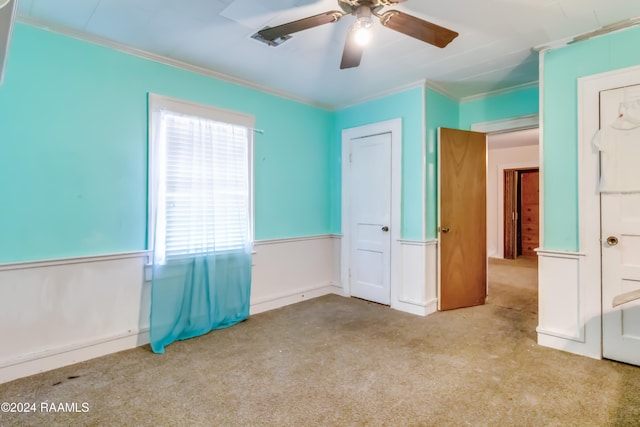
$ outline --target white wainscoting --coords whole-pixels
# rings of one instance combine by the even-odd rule
[[[144,266],[147,260],[146,251],[126,254],[6,265],[0,266],[0,334],[2,341],[0,348],[0,383],[148,343],[149,287],[144,280]]]
[[[424,316],[437,311],[437,240],[421,241],[400,240],[400,261],[399,276],[396,281],[397,285],[392,288],[392,298],[391,307],[395,309],[413,314]]]
[[[255,314],[265,311],[274,309],[315,297],[333,293],[342,294],[340,283],[339,254],[340,236],[329,235],[298,238],[255,241],[254,246],[252,291],[251,298],[251,314]]]
[[[590,311],[587,302],[590,298],[586,284],[587,280],[584,270],[584,254],[574,252],[538,250],[539,291],[538,336],[538,344],[598,359],[601,359],[600,338],[600,325],[599,314]]]
[[[150,281],[144,280],[148,253],[143,251],[125,254],[0,265],[0,334],[2,341],[0,348],[0,383],[146,344],[149,340]],[[254,246],[251,315],[304,300],[331,293],[343,294],[340,284],[340,236],[326,235],[301,238],[257,241]]]

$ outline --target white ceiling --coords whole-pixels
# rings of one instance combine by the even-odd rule
[[[437,48],[376,24],[373,44],[365,50],[360,67],[340,71],[339,66],[346,33],[355,18],[348,16],[337,22],[294,34],[293,38],[278,47],[269,47],[250,38],[253,33],[267,25],[272,26],[339,8],[334,0],[19,0],[18,17],[23,21],[86,36],[90,39],[105,39],[221,73],[288,96],[331,108],[343,106],[425,80],[450,96],[462,98],[528,84],[538,80],[538,55],[532,48],[598,29],[604,26],[640,16],[640,0],[410,0],[396,7],[400,10],[459,32],[460,36],[444,49]]]

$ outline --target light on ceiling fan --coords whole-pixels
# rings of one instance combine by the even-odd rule
[[[366,46],[370,41],[372,37],[372,33],[371,29],[373,25],[373,21],[371,17],[372,13],[370,8],[367,6],[360,6],[356,12],[356,21],[351,28],[354,33],[353,37],[355,42],[360,46]]]

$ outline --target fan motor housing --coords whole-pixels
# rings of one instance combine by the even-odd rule
[[[395,5],[400,1],[384,0],[338,0],[340,7],[348,14],[354,14],[360,6],[365,6],[369,7],[372,11],[376,11],[386,6],[391,6]]]

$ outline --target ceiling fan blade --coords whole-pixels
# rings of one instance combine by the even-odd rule
[[[283,24],[275,27],[263,29],[257,33],[265,39],[272,41],[284,36],[297,32],[308,29],[325,24],[337,22],[345,13],[338,11],[329,11],[324,13]]]
[[[341,62],[340,69],[354,68],[359,66],[360,64],[364,48],[365,47],[356,43],[355,36],[356,31],[351,30],[347,35],[344,48]]]
[[[394,10],[383,13],[379,17],[382,25],[435,46],[442,48],[446,46],[454,39],[458,36],[457,32],[451,30],[399,11]]]

